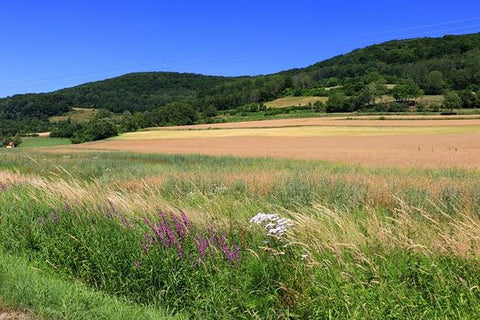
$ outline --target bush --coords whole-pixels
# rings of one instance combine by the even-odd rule
[[[106,118],[100,118],[102,119],[93,120],[81,129],[73,133],[72,142],[76,144],[90,141],[94,141],[108,138],[114,136],[118,135],[118,131],[112,119]]]

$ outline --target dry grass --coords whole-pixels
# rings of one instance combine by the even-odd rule
[[[71,111],[67,113],[62,116],[53,116],[49,118],[49,121],[55,123],[55,122],[66,121],[70,118],[72,121],[77,122],[86,122],[94,118],[95,116],[99,111],[98,109],[90,108],[72,108],[72,111]]]
[[[297,97],[289,96],[290,97],[285,97],[281,98],[271,101],[265,103],[266,106],[270,108],[277,108],[295,106],[307,106],[310,102],[310,104],[314,104],[315,102],[320,101],[323,103],[327,103],[328,97],[306,96],[301,96]]]
[[[429,106],[434,103],[438,104],[442,104],[444,99],[444,95],[425,95],[418,98],[414,99],[417,103],[421,103],[427,105],[425,106]],[[393,102],[396,100],[390,95],[382,95],[382,96],[376,99],[375,102],[378,103],[388,103]]]

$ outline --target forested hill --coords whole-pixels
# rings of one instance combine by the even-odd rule
[[[341,86],[342,94],[349,97],[359,96],[368,85],[374,83],[386,83],[390,84],[413,83],[427,94],[439,94],[447,90],[453,90],[464,96],[480,91],[480,33],[475,34],[392,41],[355,50],[347,54],[338,56],[301,69],[294,69],[270,75],[238,77],[207,76],[194,74],[160,72],[134,73],[102,81],[89,83],[44,94],[26,94],[0,99],[0,130],[14,132],[20,131],[37,130],[48,127],[48,117],[62,114],[74,107],[80,107],[104,109],[118,113],[126,111],[134,112],[160,112],[174,102],[184,102],[193,107],[198,114],[215,114],[216,111],[233,109],[250,104],[256,104],[289,95],[327,95],[326,87]],[[469,107],[476,106],[467,101],[464,106]]]
[[[462,90],[471,85],[480,85],[480,33],[466,35],[454,36],[447,35],[441,38],[422,38],[402,40],[395,40],[355,50],[345,55],[340,55],[305,68],[287,71],[283,73],[299,77],[306,77],[306,81],[312,81],[314,86],[318,83],[329,85],[337,83],[347,85],[351,83],[361,84],[371,78],[375,78],[379,74],[389,82],[396,83],[403,79],[412,79],[428,94],[435,94],[444,89]],[[431,88],[434,81],[441,85],[437,88]],[[431,77],[433,71],[439,77]]]

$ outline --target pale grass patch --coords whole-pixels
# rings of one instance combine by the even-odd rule
[[[427,254],[441,254],[459,256],[469,258],[480,258],[480,220],[476,215],[459,212],[453,215],[442,212],[441,207],[434,215],[423,210],[409,206],[402,200],[397,198],[397,206],[393,216],[382,216],[374,207],[366,207],[366,215],[359,217],[351,212],[347,212],[337,208],[329,208],[317,203],[310,209],[300,212],[290,212],[290,216],[297,222],[294,235],[296,240],[307,244],[311,251],[316,252],[327,250],[334,252],[340,260],[343,252],[347,251],[362,255],[363,249],[370,245],[382,247],[386,250],[399,249]],[[363,260],[369,260],[365,256]]]
[[[21,174],[16,172],[0,170],[0,182],[7,184],[13,184],[22,183],[26,181],[28,179],[23,175]]]
[[[300,96],[298,97],[290,96],[288,97],[278,98],[278,99],[271,101],[265,103],[266,106],[270,108],[277,108],[295,106],[307,106],[309,103],[313,104],[318,101],[322,101],[320,102],[325,103],[328,101],[328,97],[308,96]]]

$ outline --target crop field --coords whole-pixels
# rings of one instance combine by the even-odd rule
[[[189,126],[170,128],[161,128],[124,134],[109,140],[69,147],[51,148],[47,151],[59,152],[100,151],[126,151],[146,153],[189,154],[201,154],[226,156],[316,159],[363,165],[435,168],[461,167],[468,168],[480,168],[480,126],[479,116],[448,117],[397,117],[381,120],[370,117],[360,117],[353,119],[333,117],[327,118],[294,119],[261,121],[245,123],[217,124]]]
[[[419,319],[471,318],[480,309],[480,217],[480,171],[475,169],[445,168],[441,169],[397,168],[382,166],[368,167],[311,160],[221,157],[107,152],[101,153],[45,153],[38,149],[0,150],[0,300],[27,310],[46,319],[112,319],[121,312],[123,319],[213,319],[345,319]]]

